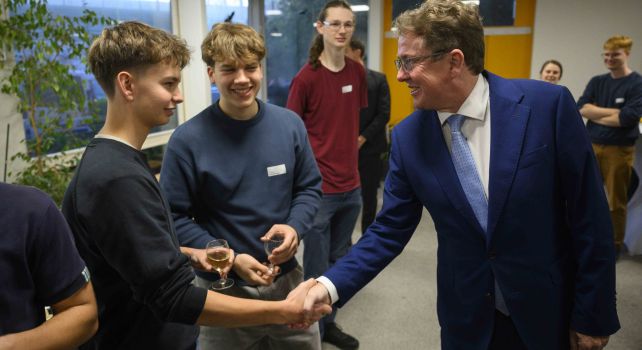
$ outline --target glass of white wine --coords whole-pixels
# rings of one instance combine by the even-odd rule
[[[283,244],[284,240],[284,236],[280,233],[274,233],[270,239],[264,242],[264,248],[267,255],[271,255],[273,250]],[[276,270],[275,266],[272,262],[268,262],[268,270],[267,274],[271,276],[275,276],[279,274]]]
[[[230,254],[231,254],[229,246],[226,240],[222,239],[215,239],[207,243],[206,251],[208,262],[216,269],[220,276],[219,280],[213,282],[209,289],[216,290],[222,290],[230,287],[234,285],[234,280],[226,278],[223,270],[230,265]]]

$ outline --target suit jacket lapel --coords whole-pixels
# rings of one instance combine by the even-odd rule
[[[424,135],[428,134],[425,143],[425,152],[428,169],[432,170],[446,196],[452,204],[473,227],[476,227],[480,234],[485,237],[485,235],[464,193],[460,183],[444,138],[439,119],[435,111],[425,111],[423,121],[426,126]]]
[[[489,241],[491,240],[507,198],[514,179],[531,110],[526,106],[520,104],[523,94],[509,81],[486,72],[489,83],[490,95],[491,130],[491,149],[489,183],[489,207],[488,230]]]

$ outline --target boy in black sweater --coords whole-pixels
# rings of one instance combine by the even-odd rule
[[[92,273],[99,310],[100,329],[88,347],[111,349],[195,349],[199,328],[194,324],[231,327],[272,323],[287,324],[302,320],[302,303],[307,290],[316,282],[312,281],[293,291],[285,301],[270,302],[233,298],[191,285],[194,276],[193,267],[212,272],[204,250],[180,247],[176,237],[169,207],[140,150],[151,128],[167,123],[183,98],[179,89],[181,69],[189,62],[189,52],[183,40],[173,35],[138,22],[124,22],[102,32],[89,50],[88,62],[93,73],[108,97],[105,125],[88,146],[64,198],[63,211],[73,231],[77,246]],[[320,306],[318,316],[331,310]]]

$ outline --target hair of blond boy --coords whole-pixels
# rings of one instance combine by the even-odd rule
[[[182,69],[190,62],[190,52],[185,41],[178,37],[165,31],[140,22],[132,21],[126,21],[111,27],[105,28],[92,44],[88,52],[88,64],[96,79],[108,97],[113,97],[115,92],[115,79],[118,73],[127,70],[136,70],[162,62],[170,64],[175,64]]]
[[[622,49],[628,54],[632,47],[633,42],[631,38],[627,36],[623,35],[617,35],[608,39],[604,44],[603,49],[605,50],[612,51]]]
[[[464,4],[458,0],[427,0],[419,8],[403,12],[394,21],[393,26],[397,28],[399,35],[412,34],[423,38],[423,43],[432,50],[432,53],[443,52],[448,52],[454,49],[459,49],[463,52],[467,66],[473,74],[480,74],[484,68],[484,54],[485,50],[483,28],[477,5],[471,4]]]
[[[214,25],[203,41],[201,47],[202,55],[202,59],[208,66],[213,68],[216,62],[223,62],[229,60],[246,63],[256,60],[260,62],[265,57],[266,51],[263,36],[257,32],[251,27],[243,24],[226,22],[222,22]]]

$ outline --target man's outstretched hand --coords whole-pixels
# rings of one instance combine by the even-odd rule
[[[294,329],[305,329],[324,316],[332,312],[331,301],[326,288],[321,284],[311,279],[303,283],[289,294],[291,294],[302,286],[303,284],[312,282],[305,298],[303,305],[303,317],[302,322],[293,323],[289,326]]]

